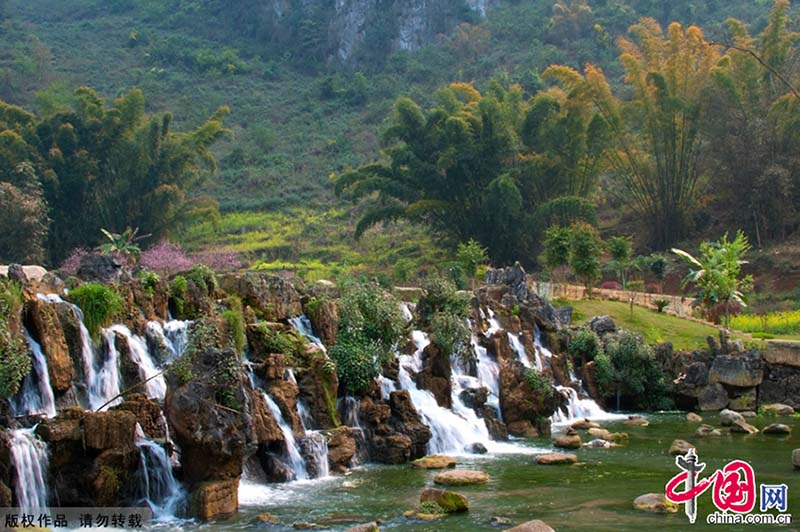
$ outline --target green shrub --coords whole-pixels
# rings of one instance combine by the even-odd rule
[[[87,283],[69,291],[68,299],[77,305],[82,311],[87,329],[93,338],[97,339],[101,328],[110,325],[113,319],[122,313],[124,306],[124,301],[114,288],[98,284]]]
[[[20,288],[17,284],[11,281],[0,280],[0,397],[10,397],[18,393],[21,382],[31,369],[30,359],[24,339],[19,332],[11,332],[11,319],[18,319],[21,306],[22,296]]]
[[[367,391],[373,381],[380,373],[384,354],[382,345],[377,341],[358,334],[349,334],[340,335],[335,345],[330,350],[329,355],[336,365],[337,374],[340,384],[350,395],[360,395]]]
[[[594,360],[598,354],[603,353],[603,348],[602,343],[596,333],[590,329],[586,328],[582,328],[575,334],[570,343],[568,348],[568,352],[571,357],[579,359],[584,362],[588,362]]]
[[[223,320],[225,335],[228,340],[230,345],[235,349],[237,353],[243,353],[246,344],[245,321],[241,304],[241,300],[238,300],[239,303],[238,308],[231,308],[222,312],[219,317]]]
[[[389,359],[393,354],[393,349],[405,332],[405,321],[398,301],[392,294],[373,282],[346,282],[342,289],[342,297],[339,303],[339,332],[342,334],[362,338],[368,341],[378,343],[382,350],[381,359]]]
[[[657,299],[659,300],[654,300],[653,303],[656,308],[657,312],[661,313],[670,304],[669,300],[663,299]]]
[[[291,361],[296,361],[304,354],[306,341],[292,332],[279,330],[272,327],[265,323],[260,323],[258,326],[262,332],[263,342],[263,348],[269,353],[280,353],[286,355]]]
[[[525,373],[525,379],[528,385],[529,385],[536,395],[542,398],[550,398],[553,394],[553,387],[548,379],[543,374],[536,370],[532,369],[527,369]]]
[[[151,295],[153,295],[161,280],[160,276],[155,272],[143,269],[138,272],[137,277],[140,281],[145,290]]]
[[[182,316],[184,312],[185,301],[185,297],[188,287],[187,279],[181,275],[177,275],[172,280],[169,287],[170,295],[178,317]]]
[[[461,263],[462,269],[467,276],[472,279],[476,278],[478,271],[478,267],[485,264],[489,261],[488,250],[473,239],[463,243],[459,243],[456,254],[457,260]]]
[[[448,356],[455,354],[466,355],[470,346],[471,332],[469,327],[465,318],[450,311],[444,311],[442,312],[437,312],[430,321],[431,340],[435,346]]]
[[[201,264],[198,264],[193,266],[189,272],[185,276],[187,281],[190,281],[196,285],[200,289],[212,294],[217,290],[218,286],[216,275],[209,267]]]

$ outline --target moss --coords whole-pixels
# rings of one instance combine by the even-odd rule
[[[239,354],[243,353],[246,344],[245,323],[242,301],[238,296],[229,296],[226,300],[226,305],[229,309],[222,312],[219,317],[223,320],[224,334],[228,344],[232,346]]]
[[[336,403],[333,395],[328,388],[328,384],[323,381],[322,386],[323,396],[329,416],[335,429],[341,426],[338,416],[338,411],[336,407]]]
[[[431,501],[425,501],[420,504],[420,513],[424,514],[433,515],[438,515],[448,513],[446,509],[438,503]]]
[[[188,289],[188,284],[186,279],[183,275],[178,275],[173,278],[170,284],[169,290],[176,317],[181,318],[184,314],[185,300],[185,296]]]
[[[16,394],[24,377],[29,373],[31,365],[24,339],[19,331],[19,324],[22,296],[20,287],[12,281],[0,281],[0,397],[10,397]]]
[[[104,285],[87,283],[71,290],[68,295],[68,299],[77,305],[82,311],[87,329],[93,338],[97,339],[101,328],[110,325],[113,319],[122,313],[124,306],[123,299],[114,288]]]

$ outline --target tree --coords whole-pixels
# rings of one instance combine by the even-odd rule
[[[628,237],[620,236],[609,238],[606,244],[612,259],[611,265],[618,275],[624,290],[627,286],[626,279],[626,274],[627,270],[631,265],[631,257],[632,251],[631,242]]]
[[[469,278],[473,279],[477,276],[478,267],[484,265],[488,262],[488,253],[486,248],[482,246],[474,239],[470,239],[469,241],[459,244],[456,257],[464,272]]]
[[[32,167],[26,163],[20,163],[16,169],[15,180],[21,187],[16,186],[10,182],[0,182],[0,243],[0,262],[13,262],[27,264],[42,264],[45,259],[45,250],[48,227],[47,207],[44,201],[38,180]]]
[[[602,253],[602,242],[596,228],[586,223],[579,222],[570,227],[571,237],[569,259],[569,263],[573,271],[583,282],[587,289],[590,298],[594,282],[599,278],[601,267],[599,259]]]
[[[689,215],[696,201],[698,180],[701,174],[700,148],[701,144],[700,127],[705,117],[704,97],[710,84],[712,70],[719,56],[715,48],[706,41],[700,28],[692,26],[685,29],[678,23],[671,24],[666,35],[654,19],[643,19],[629,29],[637,40],[619,39],[620,59],[626,71],[625,81],[631,94],[631,100],[624,103],[614,96],[602,70],[587,64],[584,76],[569,67],[553,66],[545,71],[543,78],[557,80],[570,91],[582,95],[596,107],[610,133],[613,147],[609,152],[610,163],[624,188],[633,208],[650,223],[651,243],[662,250],[687,234],[689,227]]]
[[[743,259],[750,247],[748,239],[740,229],[733,241],[729,241],[726,232],[718,242],[705,242],[700,245],[700,254],[696,257],[683,250],[673,248],[673,252],[682,257],[690,264],[690,271],[682,283],[683,288],[691,284],[695,286],[694,305],[702,307],[707,312],[715,305],[722,303],[725,309],[725,327],[728,328],[731,300],[746,308],[745,294],[752,288],[753,279],[751,275],[741,277],[741,266],[747,262]]]
[[[655,276],[659,283],[659,292],[663,294],[663,284],[667,271],[667,262],[664,256],[659,254],[653,254],[650,256],[649,267],[649,272]]]
[[[151,235],[138,235],[139,229],[135,229],[128,227],[122,234],[108,232],[106,229],[101,229],[101,233],[106,237],[107,241],[98,246],[98,250],[104,254],[109,255],[116,255],[124,260],[130,265],[134,265],[138,260],[141,255],[141,249],[136,242],[150,236]]]
[[[564,227],[555,225],[548,228],[545,234],[543,245],[543,254],[540,260],[549,270],[552,280],[556,278],[555,272],[569,264],[570,254],[570,243],[572,235],[569,227]]]
[[[538,245],[537,214],[540,209],[547,209],[550,201],[568,196],[586,196],[591,192],[602,165],[604,146],[603,123],[589,105],[575,96],[555,88],[526,102],[518,85],[506,88],[493,81],[484,95],[470,84],[454,83],[436,92],[437,104],[426,111],[407,97],[396,102],[391,126],[385,134],[385,162],[369,164],[334,177],[336,193],[366,203],[366,210],[357,227],[356,237],[375,224],[402,218],[429,225],[438,233],[453,241],[475,240],[487,248],[492,259],[500,263],[508,263],[533,254]],[[582,208],[576,215],[583,216],[587,210]]]

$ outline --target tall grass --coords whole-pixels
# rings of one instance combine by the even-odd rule
[[[785,334],[800,334],[800,309],[795,311],[775,312],[764,314],[755,315],[749,314],[742,314],[732,317],[730,324],[732,328],[745,332],[754,333]]]

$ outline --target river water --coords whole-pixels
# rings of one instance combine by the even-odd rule
[[[791,450],[800,446],[798,434],[783,436],[727,434],[716,438],[698,438],[693,435],[697,425],[686,422],[683,414],[650,415],[650,427],[630,427],[618,421],[602,424],[611,430],[630,433],[630,444],[616,449],[586,448],[575,451],[581,461],[573,466],[538,466],[531,454],[506,454],[460,457],[458,467],[484,470],[491,475],[490,483],[478,486],[454,488],[469,498],[470,512],[430,522],[408,520],[402,513],[414,507],[423,488],[433,486],[434,471],[417,470],[409,466],[388,466],[368,465],[346,476],[268,486],[242,485],[240,514],[227,520],[201,524],[186,522],[174,526],[162,525],[158,527],[198,531],[213,530],[231,531],[256,529],[280,531],[294,530],[294,522],[314,522],[325,530],[340,531],[359,523],[381,519],[381,530],[447,532],[503,530],[512,526],[493,526],[492,517],[507,519],[513,525],[533,519],[541,519],[560,532],[581,531],[605,532],[636,531],[768,530],[776,527],[706,525],[705,517],[713,508],[710,489],[699,499],[697,524],[690,526],[682,508],[677,514],[661,515],[643,513],[632,508],[632,500],[643,493],[663,492],[666,482],[678,471],[667,451],[673,439],[680,438],[696,444],[700,461],[707,464],[705,476],[735,459],[748,460],[754,468],[757,483],[788,484],[788,511],[800,516],[800,472],[792,471]],[[522,452],[530,453],[534,448],[552,448],[548,439],[515,442]],[[281,519],[278,525],[256,524],[258,514],[268,512]],[[751,419],[758,428],[775,419]],[[786,418],[780,421],[795,427],[797,419]],[[716,416],[708,416],[706,422],[716,424]]]

